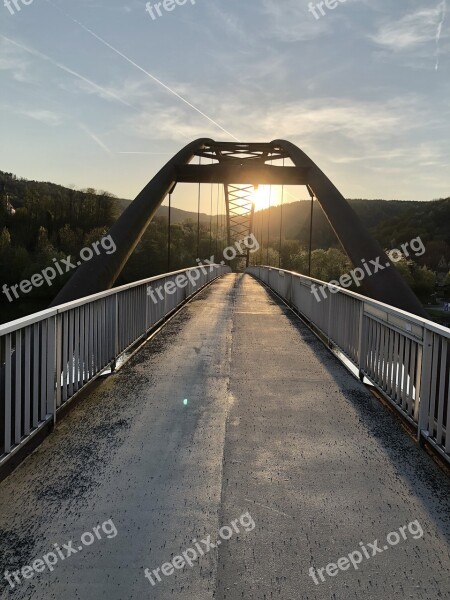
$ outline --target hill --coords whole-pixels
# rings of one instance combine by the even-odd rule
[[[419,236],[425,244],[433,243],[432,247],[438,246],[442,249],[438,261],[443,255],[448,263],[450,259],[450,198],[428,202],[412,201],[396,201],[355,199],[348,201],[373,236],[386,248],[394,248]],[[296,240],[303,244],[309,244],[310,212],[310,201],[302,201],[285,205],[282,211],[278,205],[255,214],[255,232],[267,240],[267,221],[270,218],[269,239],[278,239],[280,232],[280,219],[283,218],[282,238],[288,240]],[[332,229],[317,200],[314,204],[313,219],[313,248],[336,248],[340,246]],[[432,265],[436,266],[436,257],[432,257]]]
[[[111,225],[129,204],[129,200],[117,198],[106,192],[92,189],[76,190],[48,182],[31,181],[0,171],[0,284],[14,285],[51,265],[53,261],[76,255],[104,235]],[[349,202],[376,239],[386,248],[395,248],[419,235],[426,246],[426,254],[416,259],[416,267],[410,265],[404,274],[411,284],[415,281],[420,292],[418,281],[427,276],[424,298],[433,287],[439,268],[444,279],[446,265],[450,264],[450,198],[427,202],[354,199]],[[279,265],[279,244],[281,227],[283,267],[304,272],[305,254],[309,244],[310,201],[300,201],[255,212],[254,233],[265,250],[257,259]],[[197,234],[197,213],[173,207],[171,216],[172,228],[170,270],[193,266],[197,258],[205,258],[214,253],[218,256],[226,245],[225,216],[219,216],[219,227],[216,231],[216,220],[203,212],[200,216],[200,245]],[[126,266],[118,283],[124,283],[167,271],[167,206],[162,206]],[[313,220],[313,264],[317,265],[314,275],[324,279],[346,268],[346,258],[340,251],[340,245],[319,204],[315,201]],[[50,286],[43,286],[10,305],[0,293],[1,323],[45,307],[66,281],[69,275],[60,277]],[[419,267],[430,269],[433,273],[419,271]]]

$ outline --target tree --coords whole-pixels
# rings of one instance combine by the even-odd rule
[[[403,278],[421,300],[425,300],[431,295],[435,288],[437,279],[436,274],[425,266],[419,267],[413,260],[408,260],[403,257],[399,262],[395,263],[396,268],[398,269]]]
[[[9,231],[5,226],[1,231],[0,234],[0,256],[2,256],[4,252],[10,248],[11,244],[11,237]]]
[[[395,266],[400,273],[402,277],[410,287],[413,287],[414,282],[414,278],[412,274],[412,261],[408,261],[406,258],[402,257],[401,260],[396,263],[395,262]]]
[[[0,232],[0,283],[10,282],[11,266],[11,237],[8,230],[5,226]]]
[[[65,254],[70,255],[76,255],[81,249],[83,245],[83,231],[78,228],[75,230],[71,228],[68,223],[58,230],[58,245]]]
[[[427,299],[431,295],[435,288],[437,279],[436,274],[425,266],[421,267],[415,268],[413,273],[414,281],[412,288],[419,298],[423,299]]]
[[[0,219],[2,219],[2,221],[6,220],[9,214],[8,211],[8,197],[5,191],[0,192]]]

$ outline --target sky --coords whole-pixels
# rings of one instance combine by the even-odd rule
[[[450,2],[438,0],[327,0],[332,9],[303,0],[189,0],[168,10],[140,0],[30,0],[13,0],[0,0],[0,169],[30,179],[49,181],[78,188],[95,187],[132,200],[158,170],[184,145],[201,136],[225,141],[266,142],[284,137],[301,147],[319,166],[347,198],[373,198],[427,200],[450,196]],[[181,209],[196,209],[194,193],[183,194]],[[307,197],[302,188],[290,191],[290,199]]]

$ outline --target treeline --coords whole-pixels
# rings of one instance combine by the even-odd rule
[[[419,236],[426,246],[426,253],[417,260],[420,265],[424,265],[433,270],[437,270],[442,257],[449,263],[450,259],[450,198],[428,202],[368,200],[349,200],[350,204],[369,231],[379,242],[383,248],[389,249],[398,248],[403,244]],[[285,205],[282,211],[280,205],[256,213],[254,226],[258,239],[274,240],[274,248],[279,247],[276,243],[280,235],[280,222],[282,218],[282,239],[297,241],[302,248],[309,242],[310,216],[310,202],[303,201]],[[340,248],[339,242],[318,202],[314,202],[312,248],[317,249]]]
[[[396,266],[404,278],[424,304],[433,303],[444,298],[448,300],[450,292],[450,198],[429,202],[366,200],[349,200],[350,204],[372,235],[386,251],[399,248],[419,236],[427,250],[421,256],[402,257]],[[256,213],[254,225],[256,235],[261,244],[261,250],[251,259],[255,263],[273,265],[307,274],[309,270],[309,248],[311,204],[308,200],[281,206],[277,206]],[[335,280],[353,268],[347,256],[342,250],[336,235],[317,201],[313,204],[313,220],[311,276],[326,281]]]
[[[16,284],[69,255],[73,257],[104,235],[128,203],[105,192],[92,189],[80,191],[49,183],[28,181],[0,171],[0,286]],[[438,272],[443,262],[450,263],[450,199],[431,202],[398,202],[353,200],[351,204],[372,233],[386,249],[397,248],[419,235],[427,248],[424,256],[401,260],[398,267],[410,285],[425,303],[435,291]],[[195,265],[197,259],[209,259],[213,254],[219,262],[226,244],[225,217],[201,215],[200,232],[197,231],[197,214],[173,209],[169,263],[167,207],[162,207],[144,235],[127,264],[117,284],[124,283]],[[251,256],[253,262],[273,265],[308,274],[310,203],[305,201],[261,211],[255,214],[254,232],[262,248]],[[312,276],[326,281],[338,278],[352,268],[319,205],[315,202],[313,219],[312,260]],[[66,277],[59,277],[51,287],[43,286],[11,303],[0,293],[0,322],[8,321],[45,308],[64,284]]]
[[[53,259],[59,260],[70,255],[74,256],[83,248],[102,237],[116,218],[114,199],[110,194],[89,189],[82,192],[47,183],[34,182],[18,179],[12,174],[0,172],[0,285],[14,285],[53,264]],[[37,288],[27,296],[10,304],[2,293],[0,300],[1,322],[7,321],[46,307],[66,281],[66,277],[59,277],[52,287],[44,286]]]
[[[0,292],[4,284],[10,287],[53,265],[54,259],[59,261],[69,256],[76,257],[82,248],[87,248],[105,234],[127,204],[106,192],[87,189],[82,191],[70,189],[50,183],[35,182],[17,178],[12,174],[0,172]],[[209,228],[209,219],[203,215],[198,241],[197,223],[186,217],[192,214],[175,209],[172,216],[170,269],[175,270],[195,265],[197,258],[208,258],[213,254],[220,254],[225,246],[225,221],[223,216]],[[126,266],[117,285],[160,274],[168,270],[168,219],[158,215],[150,225]],[[43,285],[11,303],[4,292],[0,294],[0,322],[6,322],[46,308],[73,272],[55,279],[52,286]]]
[[[395,265],[403,277],[424,304],[433,302],[434,298],[443,294],[448,296],[450,285],[450,273],[445,275],[441,291],[437,290],[438,277],[436,272],[425,265],[419,264],[420,258],[412,257],[402,257]],[[251,257],[251,263],[274,266],[308,275],[309,271],[309,250],[305,249],[304,244],[294,241],[282,241],[280,254],[280,244],[272,240],[268,245],[263,243],[261,250]],[[344,252],[336,247],[327,249],[314,249],[311,254],[311,276],[324,281],[339,280],[340,277],[353,269],[353,265]],[[350,288],[354,291],[361,291],[354,285]]]
[[[203,261],[213,256],[219,263],[223,258],[223,251],[227,245],[226,239],[225,220],[223,216],[219,221],[219,226],[215,223],[200,223],[200,229],[198,234],[197,222],[190,218],[171,225],[170,240],[170,257],[168,249],[168,218],[157,215],[152,221],[125,267],[121,276],[121,283],[131,282],[140,279],[154,276],[166,272],[196,266],[198,258]]]

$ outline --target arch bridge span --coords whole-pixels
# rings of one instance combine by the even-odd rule
[[[118,219],[109,232],[118,250],[112,255],[100,255],[81,266],[54,300],[53,306],[96,293],[112,287],[162,202],[181,183],[216,183],[224,185],[227,215],[227,235],[230,243],[252,232],[254,207],[252,200],[252,189],[259,185],[304,185],[317,199],[340,242],[355,267],[362,267],[364,263],[386,256],[382,248],[371,236],[340,192],[313,161],[295,145],[285,140],[276,140],[269,143],[249,143],[219,142],[204,138],[193,141],[174,156],[154,177]],[[426,316],[422,306],[395,268],[386,268],[366,278],[362,283],[364,293],[374,299],[421,316]],[[196,157],[208,161],[212,164],[191,164]]]

